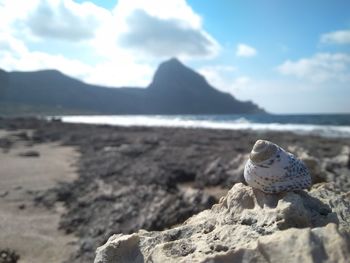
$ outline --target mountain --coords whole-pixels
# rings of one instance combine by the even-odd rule
[[[67,76],[55,70],[47,70],[32,72],[6,72],[0,69],[0,114],[21,109],[28,112],[41,110],[43,113],[56,112],[79,113],[120,114],[219,114],[242,113],[258,113],[265,112],[252,102],[242,102],[235,99],[232,95],[218,91],[208,84],[204,77],[184,65],[178,60],[174,58],[160,64],[150,85],[146,88],[127,87],[117,88],[110,88],[88,84]]]
[[[160,100],[159,103],[163,110],[170,114],[184,114],[188,113],[197,114],[219,114],[242,113],[257,113],[263,111],[251,102],[242,102],[237,100],[230,94],[221,92],[210,86],[203,76],[182,64],[176,59],[170,59],[160,65],[154,76],[152,83],[148,87],[149,92],[156,98]]]

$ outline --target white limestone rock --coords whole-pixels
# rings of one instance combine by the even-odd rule
[[[350,239],[348,234],[350,230],[350,194],[338,193],[328,184],[318,186],[310,192],[302,191],[289,192],[271,195],[253,189],[240,183],[233,186],[226,196],[220,199],[219,203],[213,206],[210,210],[206,210],[190,218],[180,226],[175,228],[158,232],[150,232],[142,230],[132,235],[113,235],[106,244],[97,250],[95,263],[128,262],[151,262],[155,263],[174,262],[209,262],[214,263],[231,262],[345,262],[350,256]]]

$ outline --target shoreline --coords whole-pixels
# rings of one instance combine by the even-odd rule
[[[224,119],[225,115],[222,120],[216,118],[219,116],[215,115],[209,117],[208,119],[206,115],[202,116],[188,115],[190,116],[177,115],[171,116],[163,116],[159,115],[151,116],[144,115],[134,116],[133,115],[117,116],[98,115],[96,116],[59,116],[58,118],[67,123],[72,123],[98,125],[106,125],[128,127],[140,127],[163,128],[180,128],[203,129],[226,130],[240,130],[256,132],[291,132],[300,135],[316,135],[328,138],[350,138],[350,125],[341,125],[301,123],[284,123],[272,122],[266,123],[257,121],[255,122],[249,119],[249,116],[241,115],[236,115],[237,119]]]
[[[350,191],[350,166],[344,158],[349,158],[342,152],[350,147],[349,140],[340,138],[326,138],[313,135],[297,135],[287,132],[269,132],[257,133],[251,131],[171,128],[131,127],[66,123],[56,120],[49,121],[25,118],[19,119],[0,119],[0,129],[16,131],[27,129],[34,130],[27,140],[34,145],[44,145],[48,143],[55,143],[65,147],[72,147],[79,152],[80,157],[77,161],[78,178],[73,181],[60,184],[35,196],[33,201],[38,205],[51,211],[59,202],[67,212],[61,215],[58,227],[66,233],[75,235],[78,239],[77,248],[67,262],[89,262],[93,260],[96,248],[105,242],[114,233],[131,233],[140,229],[153,230],[163,230],[182,223],[191,216],[211,206],[236,183],[243,182],[242,174],[247,155],[257,139],[268,139],[297,154],[309,156],[308,160],[322,175],[318,180],[332,182],[343,191]],[[0,139],[0,147],[5,150],[6,142]]]
[[[267,120],[259,119],[253,120],[257,117],[261,115],[243,115],[231,115],[62,115],[34,117],[0,117],[0,119],[40,119],[46,121],[60,121],[64,123],[98,125],[107,125],[117,127],[122,127],[131,128],[135,127],[146,128],[174,128],[197,129],[235,131],[243,131],[260,133],[277,132],[289,132],[294,134],[307,136],[312,135],[328,138],[350,138],[350,114],[305,114],[297,115],[293,114],[289,115],[272,115],[283,119]],[[297,119],[302,116],[331,117],[329,116],[341,117],[338,124],[336,120],[328,120],[323,123],[321,119],[312,123],[301,120],[300,122],[294,119],[284,119],[289,116],[291,116]]]

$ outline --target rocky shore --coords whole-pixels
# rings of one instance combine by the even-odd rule
[[[62,183],[48,190],[35,192],[31,201],[37,206],[53,210],[58,202],[64,205],[66,211],[61,217],[59,227],[64,233],[73,234],[78,238],[76,251],[72,254],[67,262],[90,262],[94,260],[96,248],[107,242],[106,249],[128,258],[127,251],[137,254],[139,258],[177,262],[190,259],[205,263],[214,258],[218,262],[226,262],[234,258],[250,261],[257,249],[261,252],[255,262],[264,262],[264,257],[274,249],[278,251],[278,246],[270,245],[279,240],[287,245],[293,240],[299,241],[290,245],[303,247],[312,246],[313,241],[324,246],[318,253],[329,256],[327,252],[335,250],[339,259],[348,254],[349,206],[350,174],[349,141],[345,139],[334,139],[273,132],[260,133],[245,131],[164,128],[120,127],[71,124],[26,118],[28,119],[0,119],[0,129],[15,132],[30,144],[37,145],[54,142],[75,148],[81,154],[77,164],[79,177],[72,182]],[[273,141],[304,159],[311,172],[314,183],[320,183],[307,192],[290,193],[271,200],[267,197],[258,197],[251,190],[242,184],[244,163],[253,144],[259,138]],[[10,138],[2,137],[0,143],[2,151],[9,151],[13,143]],[[104,249],[99,249],[97,262],[109,262]],[[337,245],[328,248],[327,238],[334,238]],[[126,250],[122,251],[109,248],[121,243]],[[137,232],[141,229],[166,232]],[[296,247],[291,247],[286,254],[297,251]],[[22,131],[31,130],[31,135]],[[262,207],[268,206],[267,213]],[[272,258],[271,262],[276,262],[277,258]],[[227,254],[232,256],[220,257]]]
[[[300,191],[269,195],[238,183],[233,186],[226,196],[220,199],[219,203],[213,206],[210,210],[206,210],[192,217],[178,227],[160,232],[149,232],[142,230],[136,233],[129,235],[116,234],[111,237],[106,244],[98,248],[95,263],[128,262],[140,263],[147,262],[243,262],[348,262],[350,251],[350,207],[349,194],[340,194],[333,188],[333,184],[324,184],[314,188],[310,192]]]

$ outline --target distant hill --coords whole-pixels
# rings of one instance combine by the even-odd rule
[[[119,88],[110,88],[94,85],[90,85],[65,75],[55,70],[47,70],[32,72],[6,72],[0,69],[0,114],[17,113],[26,113],[56,114],[60,113],[87,114],[203,114],[259,113],[265,112],[252,102],[242,102],[235,99],[232,95],[218,91],[208,84],[204,77],[184,65],[176,59],[171,59],[159,65],[150,85],[146,88],[127,87]]]

